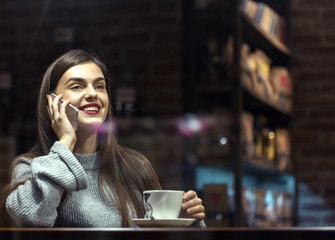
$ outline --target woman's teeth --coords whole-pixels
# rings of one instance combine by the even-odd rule
[[[88,107],[83,110],[85,111],[98,111],[98,108],[96,107]]]

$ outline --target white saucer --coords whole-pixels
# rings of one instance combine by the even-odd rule
[[[141,227],[185,227],[191,225],[194,221],[194,219],[192,218],[186,218],[166,219],[149,219],[137,218],[133,218],[132,221],[137,225]]]

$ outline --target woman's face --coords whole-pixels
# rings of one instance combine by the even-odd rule
[[[106,82],[103,74],[100,68],[94,62],[86,62],[72,67],[65,72],[60,79],[57,85],[55,92],[57,95],[61,93],[63,94],[63,99],[72,101],[70,103],[79,109],[78,118],[78,128],[97,127],[101,125],[106,118],[108,111],[109,100],[106,88]]]

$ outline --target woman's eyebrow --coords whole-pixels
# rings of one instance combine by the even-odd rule
[[[86,80],[84,78],[72,77],[68,79],[65,83],[65,85],[72,81],[81,82],[86,82]],[[102,81],[106,81],[105,80],[103,77],[99,77],[93,80],[94,84],[95,83],[102,80]]]

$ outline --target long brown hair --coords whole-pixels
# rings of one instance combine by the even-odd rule
[[[135,214],[140,217],[144,215],[143,205],[138,195],[148,189],[161,189],[159,181],[149,161],[143,155],[136,151],[119,145],[112,130],[99,135],[99,148],[102,159],[101,165],[99,171],[99,191],[106,200],[115,203],[122,217],[122,226],[127,227],[130,223],[129,214]],[[112,83],[109,72],[105,66],[93,51],[81,50],[73,50],[60,57],[52,63],[46,71],[43,78],[39,94],[37,110],[38,137],[36,145],[25,156],[40,156],[48,154],[53,143],[58,140],[56,135],[51,127],[50,120],[47,110],[47,100],[46,95],[55,89],[61,76],[70,68],[81,63],[88,62],[94,62],[101,70],[104,75],[109,99],[111,99],[111,87]],[[0,211],[1,212],[0,221],[4,222],[5,210],[5,202],[9,194],[18,187],[21,183],[10,183],[1,194]],[[109,106],[106,122],[111,122],[112,118],[112,112],[111,103]]]

